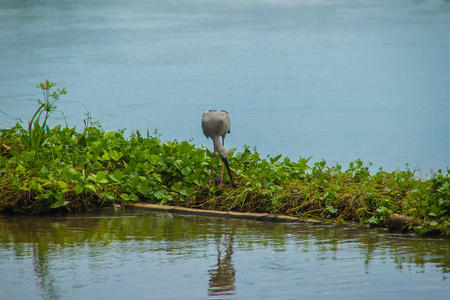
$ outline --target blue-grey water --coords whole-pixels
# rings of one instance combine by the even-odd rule
[[[81,215],[45,217],[0,217],[0,299],[245,299],[447,299],[450,292],[450,239],[418,238],[402,234],[390,234],[385,231],[320,225],[268,223],[254,221],[134,212],[105,212],[99,215]]]
[[[226,109],[231,115],[231,134],[226,137],[226,146],[240,150],[246,145],[256,147],[264,155],[284,154],[293,159],[312,156],[311,163],[324,159],[331,164],[339,163],[344,166],[360,157],[366,164],[372,162],[376,171],[380,165],[386,170],[420,167],[424,175],[450,165],[450,2],[442,0],[253,0],[152,0],[76,0],[70,1],[48,0],[0,0],[0,111],[27,121],[37,107],[33,100],[42,95],[35,85],[47,78],[69,91],[58,103],[69,125],[82,129],[86,112],[108,131],[126,128],[128,132],[139,130],[143,132],[158,130],[164,140],[191,140],[198,145],[213,146],[202,134],[200,126],[201,113],[208,109]],[[0,113],[0,127],[4,128],[14,124],[14,120]],[[63,123],[62,114],[54,114],[54,124]]]

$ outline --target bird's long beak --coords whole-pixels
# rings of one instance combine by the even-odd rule
[[[231,182],[233,183],[233,179],[230,167],[229,166],[228,158],[223,158],[225,159],[222,159],[228,171],[228,173],[230,177]]]

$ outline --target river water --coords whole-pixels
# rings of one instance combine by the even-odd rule
[[[0,113],[0,128],[10,127],[18,117],[26,122],[36,110],[35,99],[43,97],[35,85],[48,79],[69,90],[58,105],[69,125],[82,129],[87,113],[106,130],[153,131],[157,129],[163,140],[191,140],[198,145],[212,146],[201,133],[200,116],[206,109],[224,109],[230,112],[232,122],[231,133],[225,141],[227,147],[241,149],[245,145],[254,146],[264,155],[284,154],[293,159],[312,156],[311,162],[324,160],[345,165],[358,158],[388,170],[419,167],[424,174],[450,165],[450,2],[441,0],[187,0],[70,0],[0,0]],[[0,217],[0,299],[204,299],[208,298],[271,299],[446,299],[450,293],[450,285],[447,278],[450,265],[450,240],[418,238],[375,230],[190,217],[165,214],[106,213],[94,216],[48,217]],[[54,113],[53,125],[65,123],[61,113]]]
[[[202,134],[200,127],[201,114],[208,109],[225,109],[231,113],[231,134],[227,136],[226,146],[240,150],[246,145],[257,148],[264,156],[283,154],[293,159],[312,156],[311,163],[324,159],[331,164],[339,163],[344,166],[360,157],[366,164],[372,161],[375,172],[380,166],[387,170],[419,167],[424,175],[449,166],[450,158],[450,28],[450,2],[442,0],[363,0],[188,0],[113,0],[109,1],[87,0],[60,1],[56,0],[0,0],[0,111],[27,121],[36,109],[35,99],[42,95],[35,85],[46,78],[68,88],[68,94],[60,100],[59,109],[64,112],[68,124],[81,130],[87,113],[107,131],[127,128],[127,132],[138,130],[144,132],[158,130],[164,140],[191,140],[198,145],[213,146]],[[14,120],[0,112],[0,128],[14,124]],[[53,116],[53,124],[64,123],[61,112]]]
[[[320,225],[273,223],[244,220],[199,217],[135,211],[114,213],[106,211],[102,214],[43,217],[0,217],[0,299],[235,299],[447,299],[450,292],[449,272],[450,264],[450,239],[417,238],[407,235],[389,233],[383,230],[348,228]]]

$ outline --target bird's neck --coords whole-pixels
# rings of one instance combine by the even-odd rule
[[[211,137],[213,141],[215,151],[216,150],[220,149],[219,148],[219,147],[223,147],[223,146],[220,140],[220,136],[213,136],[215,137]]]

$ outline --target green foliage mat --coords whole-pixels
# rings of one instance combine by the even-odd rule
[[[369,167],[359,160],[353,161],[345,171],[339,164],[330,167],[323,161],[308,166],[309,159],[301,158],[296,162],[280,156],[261,158],[257,150],[246,146],[243,151],[229,150],[229,162],[237,181],[232,183],[225,177],[226,186],[209,186],[212,157],[212,153],[203,147],[199,148],[186,141],[162,142],[157,133],[143,135],[139,132],[132,133],[130,137],[125,137],[124,131],[106,132],[88,117],[85,122],[85,127],[80,133],[74,128],[59,126],[51,128],[46,124],[50,114],[56,110],[56,103],[60,96],[66,93],[65,89],[49,92],[55,84],[47,81],[37,86],[44,91],[44,100],[38,100],[39,108],[25,128],[19,120],[13,128],[1,129],[0,142],[0,212],[32,214],[83,210],[106,206],[125,201],[135,201],[228,211],[280,213],[293,216],[335,220],[339,222],[353,222],[373,226],[387,226],[387,219],[394,214],[411,217],[410,228],[420,234],[433,232],[450,236],[450,170],[439,170],[428,179],[419,178],[413,170],[386,172],[381,169],[375,174],[369,174]],[[221,165],[216,163],[214,173],[216,177],[220,177]]]

